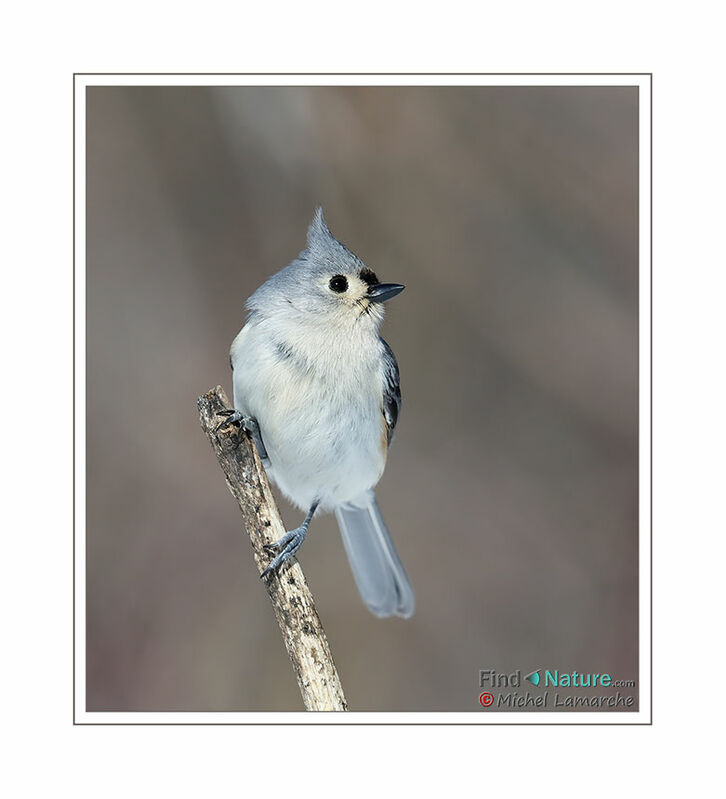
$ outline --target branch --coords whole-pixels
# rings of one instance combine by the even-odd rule
[[[347,705],[325,634],[300,565],[295,559],[284,564],[278,573],[267,577],[264,582],[294,670],[306,710],[347,711]],[[199,419],[223,470],[229,489],[238,502],[253,548],[255,560],[260,574],[268,564],[271,557],[262,547],[282,537],[285,530],[266,475],[255,448],[247,434],[240,435],[233,425],[215,433],[215,429],[223,418],[218,412],[231,406],[222,388],[218,386],[198,399]]]

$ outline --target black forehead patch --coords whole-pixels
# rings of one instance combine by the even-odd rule
[[[369,286],[371,286],[379,283],[377,276],[371,269],[365,268],[360,271],[359,276],[361,280]]]

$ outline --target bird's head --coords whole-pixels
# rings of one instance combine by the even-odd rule
[[[306,321],[317,323],[328,323],[339,329],[355,326],[370,327],[377,330],[383,318],[383,303],[400,293],[404,288],[402,284],[380,282],[376,274],[330,233],[323,215],[322,208],[318,208],[307,231],[307,247],[294,262],[271,278],[253,297],[250,307],[254,310],[258,296],[262,291],[263,299],[274,299],[276,306],[282,311],[288,309],[297,312]]]

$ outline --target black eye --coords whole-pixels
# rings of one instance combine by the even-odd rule
[[[332,277],[329,284],[330,289],[337,293],[341,293],[345,292],[348,288],[348,282],[345,276],[337,275]]]

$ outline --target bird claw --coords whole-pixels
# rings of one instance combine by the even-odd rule
[[[216,413],[217,416],[226,416],[215,429],[215,433],[225,428],[231,424],[243,424],[245,418],[242,413],[234,409],[224,409]]]
[[[275,542],[263,545],[263,548],[267,551],[278,550],[278,554],[273,559],[265,570],[260,575],[261,579],[265,578],[269,573],[275,572],[288,560],[295,554],[302,544],[307,533],[307,529],[302,526],[286,533],[282,538]]]
[[[267,459],[267,452],[263,442],[259,426],[255,418],[246,415],[240,411],[233,409],[223,409],[215,413],[218,416],[227,416],[218,425],[215,429],[215,433],[217,433],[231,424],[239,426],[239,432],[238,443],[240,439],[243,430],[249,433],[257,449],[259,456],[263,461]]]

